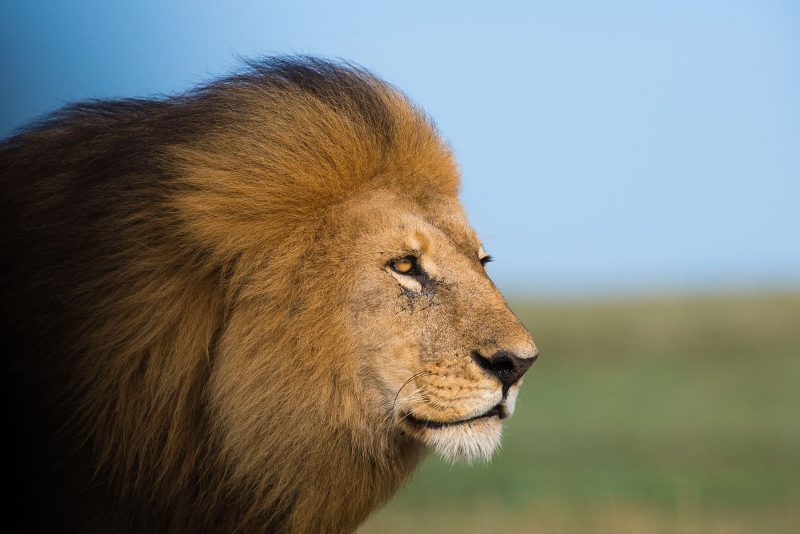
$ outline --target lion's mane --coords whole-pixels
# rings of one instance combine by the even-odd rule
[[[458,181],[453,159],[427,118],[394,89],[358,67],[311,58],[273,58],[183,95],[164,98],[85,102],[68,106],[15,134],[0,145],[3,323],[9,416],[15,451],[12,483],[19,489],[12,516],[28,525],[118,531],[349,531],[397,489],[421,455],[417,444],[360,431],[361,412],[353,397],[356,368],[346,327],[347,272],[335,267],[346,262],[347,251],[326,249],[328,222],[336,216],[336,205],[373,189],[390,189],[424,207],[434,197],[457,195]]]

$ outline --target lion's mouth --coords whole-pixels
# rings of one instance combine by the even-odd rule
[[[440,429],[441,428],[459,425],[486,418],[497,417],[502,420],[509,416],[503,404],[499,403],[484,413],[470,418],[454,421],[447,421],[445,422],[422,419],[415,417],[409,413],[404,416],[403,420],[407,422],[412,426],[418,428]]]

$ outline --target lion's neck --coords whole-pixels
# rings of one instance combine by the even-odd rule
[[[313,480],[305,480],[299,490],[289,518],[290,530],[297,532],[351,532],[371,513],[392,496],[402,485],[424,456],[424,445],[399,435],[379,456],[367,453],[350,443],[337,454],[330,448],[328,457],[316,459],[319,467]]]

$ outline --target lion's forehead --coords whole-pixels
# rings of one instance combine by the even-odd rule
[[[338,207],[335,212],[339,227],[338,238],[349,247],[353,247],[356,242],[365,241],[372,243],[370,247],[359,252],[367,253],[377,247],[385,256],[405,251],[418,253],[445,262],[452,256],[465,256],[471,260],[480,256],[482,248],[480,240],[468,221],[462,205],[456,198],[438,196],[427,199],[423,202],[389,190],[379,189],[361,194]]]

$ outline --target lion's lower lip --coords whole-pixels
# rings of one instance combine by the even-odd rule
[[[463,424],[481,419],[492,417],[497,417],[502,420],[508,417],[505,408],[502,404],[498,404],[486,412],[480,415],[465,419],[456,421],[442,422],[420,419],[415,417],[409,413],[402,419],[414,426],[420,428],[425,428],[436,429]]]

